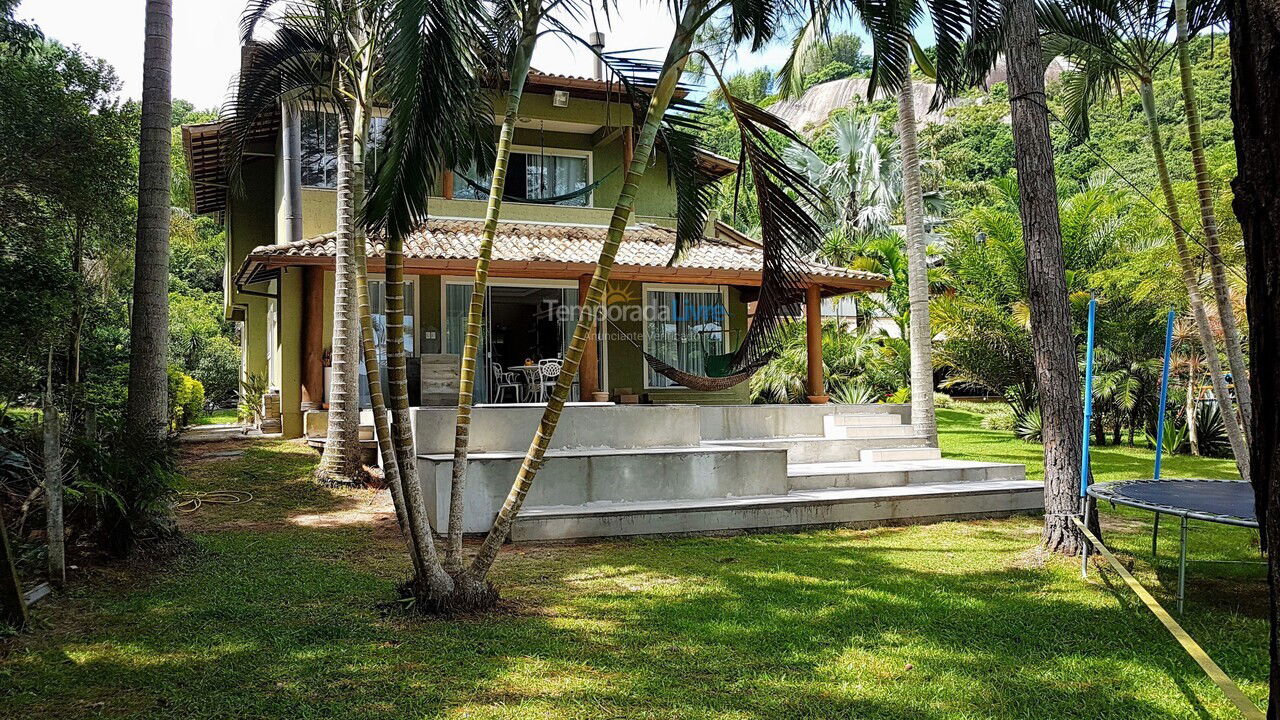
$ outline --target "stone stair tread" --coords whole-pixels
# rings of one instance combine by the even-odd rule
[[[986,468],[1022,467],[1017,464],[950,459],[930,460],[858,461],[839,461],[812,463],[796,463],[788,464],[788,476],[844,475],[864,473],[907,472],[927,470],[962,470]]]
[[[653,447],[627,448],[561,448],[548,450],[545,454],[545,458],[564,457],[587,457],[651,455],[696,454],[726,452],[743,453],[782,452],[778,449],[717,444],[713,446]],[[481,451],[468,453],[468,461],[522,459],[527,454],[523,451]],[[417,454],[418,458],[437,462],[453,460],[452,453]]]
[[[562,517],[576,517],[749,509],[857,502],[879,502],[915,498],[1030,492],[1043,490],[1043,483],[1021,480],[990,480],[983,481],[868,488],[839,488],[792,491],[784,495],[744,496],[723,498],[617,502],[600,502],[569,506],[534,506],[525,508],[517,520],[535,520]]]
[[[820,435],[814,436],[789,436],[785,437],[724,440],[702,440],[703,444],[719,446],[742,446],[747,447],[765,445],[783,445],[793,443],[815,443],[822,442],[833,443],[867,441],[873,440],[922,441],[926,439],[922,436],[903,436],[894,434],[881,436],[869,435],[857,437],[832,437]],[[887,427],[901,427],[901,425],[891,425]]]

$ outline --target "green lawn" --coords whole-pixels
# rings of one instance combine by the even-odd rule
[[[196,425],[230,424],[238,422],[238,411],[233,408],[228,409],[217,409],[200,416],[191,424]]]
[[[257,440],[242,457],[188,464],[192,489],[239,488],[256,493],[249,506],[208,507],[183,521],[203,551],[167,572],[104,571],[37,610],[37,630],[12,640],[0,664],[0,717],[559,718],[888,718],[976,720],[980,718],[1232,718],[1235,711],[1115,577],[1097,573],[1083,583],[1073,560],[1043,559],[1035,552],[1039,525],[1036,517],[869,530],[507,547],[494,577],[508,601],[500,615],[451,621],[413,619],[377,609],[409,567],[378,494],[316,487],[306,478],[316,456],[297,444]],[[1253,699],[1262,700],[1267,676],[1265,593],[1261,568],[1239,565],[1195,566],[1185,624]],[[1037,450],[1002,433],[977,430],[971,413],[943,413],[943,443],[949,455],[1031,461]],[[1167,600],[1171,565],[1149,565],[1145,517],[1107,512],[1107,538],[1134,555],[1138,575]],[[1206,525],[1192,536],[1198,558],[1250,559],[1250,533]],[[1105,450],[1098,454],[1100,477],[1139,474],[1150,453]],[[1178,459],[1179,474],[1227,474],[1227,464]]]

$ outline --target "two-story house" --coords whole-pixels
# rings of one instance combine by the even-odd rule
[[[537,401],[540,397],[539,361],[556,359],[566,346],[576,316],[569,312],[590,280],[631,155],[634,134],[632,112],[620,85],[595,79],[533,72],[524,93],[492,263],[476,402]],[[325,408],[327,355],[332,329],[337,127],[323,107],[290,107],[260,126],[243,168],[243,192],[229,192],[223,158],[224,137],[218,122],[183,127],[183,139],[195,191],[195,213],[220,213],[227,227],[225,313],[242,325],[242,372],[262,374],[279,398],[284,435],[301,436],[306,412]],[[659,147],[646,174],[612,274],[608,313],[584,359],[576,397],[586,400],[623,389],[657,403],[749,404],[747,384],[713,393],[691,391],[652,371],[643,360],[642,349],[687,372],[705,373],[709,357],[732,351],[741,340],[761,278],[761,244],[719,221],[708,221],[705,241],[669,266],[674,240],[675,189],[669,183],[666,157]],[[442,175],[429,202],[430,219],[406,240],[406,271],[409,276],[406,346],[411,356],[411,398],[424,405],[450,405],[448,374],[456,375],[471,284],[486,209],[488,169],[462,168]],[[816,318],[821,298],[887,286],[882,277],[813,262],[809,300]],[[375,236],[368,243],[374,328],[383,336],[382,246]],[[737,172],[736,161],[706,152],[698,160],[721,177]],[[821,382],[820,347],[810,354]],[[373,118],[374,136],[385,126],[385,117]],[[504,108],[495,100],[495,135]]]

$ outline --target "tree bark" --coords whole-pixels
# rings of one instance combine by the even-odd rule
[[[130,360],[126,420],[130,435],[137,438],[163,438],[168,428],[167,366],[169,334],[168,311],[171,160],[171,55],[172,13],[171,0],[148,0],[146,6],[139,166],[138,211],[130,340]]]
[[[328,421],[324,450],[315,474],[322,482],[355,483],[361,478],[361,453],[359,441],[359,422],[358,361],[360,350],[360,320],[357,299],[354,294],[356,281],[354,249],[355,219],[352,170],[353,156],[352,118],[344,110],[336,113],[339,128],[337,160],[337,222],[335,264],[334,314],[332,334]]]
[[[663,71],[650,97],[644,123],[634,149],[634,155],[620,193],[586,298],[580,298],[581,312],[571,342],[565,353],[563,367],[535,434],[509,493],[491,529],[469,567],[468,574],[477,582],[485,577],[507,537],[540,468],[576,376],[588,334],[592,332],[621,240],[632,213],[640,181],[646,171],[662,118],[667,110],[687,61],[687,55],[707,7],[705,0],[691,0],[685,5],[663,64]]]
[[[919,159],[912,76],[908,73],[898,94],[899,132],[904,192],[903,200],[906,231],[910,320],[909,344],[911,359],[910,378],[912,423],[916,436],[927,438],[931,445],[937,445],[937,424],[934,403],[934,390],[927,251],[924,224],[924,206]]]
[[[1280,86],[1275,79],[1280,76],[1280,6],[1270,0],[1229,0],[1226,6],[1230,20],[1230,39],[1232,63],[1232,112],[1238,176],[1233,182],[1233,207],[1244,237],[1248,287],[1247,306],[1248,310],[1253,410],[1252,477],[1264,548],[1269,547],[1280,530],[1280,445],[1276,434],[1280,424],[1280,365],[1275,362],[1280,346],[1280,244],[1275,241],[1280,232]],[[1280,714],[1280,552],[1268,552],[1268,577],[1270,604],[1270,700],[1267,717],[1276,720]]]
[[[51,583],[59,587],[65,583],[65,530],[63,512],[64,495],[60,422],[58,410],[52,391],[52,377],[45,398],[43,410],[43,452],[46,505],[46,532],[48,563],[48,575]]]
[[[1248,445],[1238,421],[1218,355],[1217,347],[1199,289],[1199,276],[1188,244],[1188,240],[1169,174],[1155,108],[1154,92],[1150,79],[1142,78],[1139,83],[1140,95],[1146,118],[1159,182],[1171,223],[1183,282],[1188,295],[1188,301],[1205,357],[1208,371],[1220,409],[1224,425],[1241,478],[1250,478]]]
[[[468,310],[467,324],[460,367],[460,383],[456,417],[451,492],[448,519],[448,539],[444,567],[451,575],[461,572],[463,564],[463,521],[466,475],[468,462],[469,436],[478,350],[483,322],[484,303],[494,239],[500,214],[509,158],[524,85],[530,69],[532,54],[536,43],[542,0],[533,0],[525,6],[526,13],[521,44],[515,49],[510,69],[507,102],[494,165],[484,228],[473,280],[473,287]]]
[[[1053,154],[1044,89],[1044,68],[1033,0],[1013,0],[1006,15],[1006,51],[1013,137],[1028,278],[1028,299],[1037,388],[1040,402],[1045,459],[1045,524],[1042,540],[1048,550],[1074,556],[1081,548],[1081,538],[1068,517],[1078,513],[1083,419],[1081,383],[1067,294]]]
[[[409,532],[409,521],[403,498],[400,469],[391,435],[387,407],[381,385],[381,375],[370,305],[367,263],[366,230],[364,224],[357,222],[353,228],[354,273],[356,282],[356,298],[366,379],[370,390],[371,405],[376,437],[382,462],[383,478],[390,492],[399,527],[411,554],[416,560],[417,550]],[[352,103],[352,205],[358,209],[364,206],[366,174],[364,161],[370,120],[368,99],[371,95],[372,65],[372,46],[366,43],[368,50],[362,59],[362,76],[356,84],[358,100]]]
[[[1250,422],[1252,415],[1249,376],[1245,363],[1239,329],[1230,295],[1230,290],[1226,274],[1226,265],[1221,253],[1211,180],[1202,137],[1201,122],[1188,47],[1190,40],[1186,0],[1174,0],[1177,35],[1177,52],[1182,92],[1202,225],[1216,304],[1223,331],[1225,348],[1244,428],[1246,442],[1251,440]]]

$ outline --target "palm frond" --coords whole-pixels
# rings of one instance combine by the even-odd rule
[[[478,30],[487,22],[477,0],[399,0],[393,9],[384,59],[388,79],[387,94],[391,104],[385,152],[370,189],[364,213],[367,225],[401,237],[416,228],[426,217],[428,197],[442,169],[490,165],[493,151],[491,113],[480,91],[481,65],[477,49],[483,46]]]

